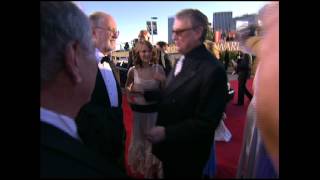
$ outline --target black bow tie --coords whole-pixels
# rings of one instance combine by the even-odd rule
[[[102,63],[105,62],[109,63],[111,60],[109,56],[104,56],[101,60],[100,62]]]

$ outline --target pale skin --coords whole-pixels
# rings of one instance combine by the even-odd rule
[[[260,59],[258,82],[257,101],[257,116],[258,120],[257,122],[259,129],[260,127],[262,137],[266,146],[266,148],[269,153],[270,154],[277,172],[279,172],[279,5],[267,9],[262,15],[263,27],[265,32],[264,36],[261,40],[260,47],[258,51],[258,55]]]
[[[103,54],[108,55],[116,48],[116,40],[118,37],[117,33],[116,35],[117,29],[117,25],[113,17],[107,14],[106,14],[102,17],[102,21],[101,21],[93,26],[92,31],[93,29],[93,37],[95,44],[96,48],[98,48]]]

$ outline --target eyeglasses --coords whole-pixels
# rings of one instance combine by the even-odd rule
[[[152,53],[152,50],[142,50],[144,51],[139,51],[142,53]]]
[[[120,30],[113,30],[106,28],[108,29],[101,27],[94,27],[97,28],[102,29],[106,31],[108,31],[112,33],[114,34],[112,35],[116,35],[114,36],[118,37],[120,32],[118,31]]]
[[[181,35],[183,32],[195,29],[195,27],[190,27],[192,28],[188,28],[182,29],[172,30],[172,33],[178,35],[176,36],[181,36]]]

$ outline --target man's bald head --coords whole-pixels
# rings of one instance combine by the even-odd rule
[[[119,32],[118,33],[116,22],[112,16],[106,13],[102,12],[96,12],[89,16],[93,32],[93,36],[96,48],[98,48],[102,53],[107,54],[116,49],[116,39],[118,38]]]

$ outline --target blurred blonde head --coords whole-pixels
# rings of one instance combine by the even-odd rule
[[[139,41],[149,41],[150,37],[150,35],[148,31],[146,30],[141,30],[139,33],[138,37]]]
[[[257,124],[261,131],[261,134],[267,150],[271,156],[275,167],[279,173],[279,2],[274,2],[265,6],[260,12],[262,22],[263,36],[259,43],[259,47],[257,49],[257,55],[260,60],[258,72],[259,74],[257,80],[258,90],[256,95],[257,101],[257,116],[258,120]]]
[[[216,43],[212,42],[213,41],[206,40],[204,43],[206,47],[215,58],[220,59],[220,51],[217,46]]]

